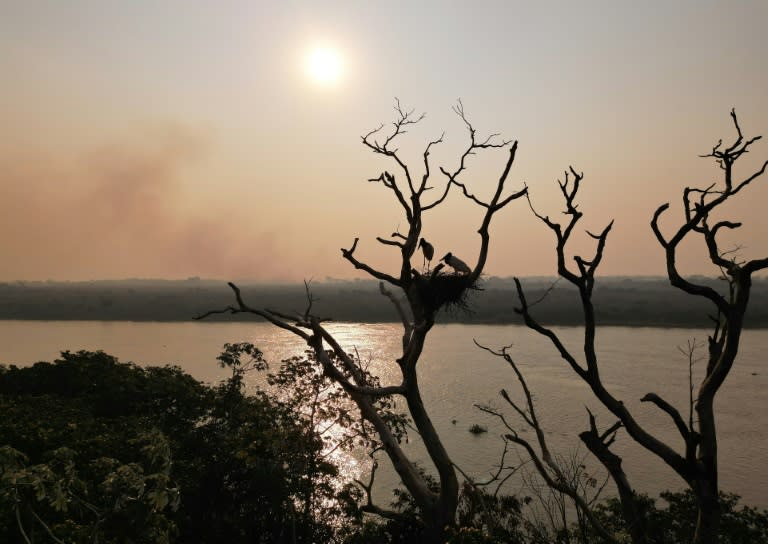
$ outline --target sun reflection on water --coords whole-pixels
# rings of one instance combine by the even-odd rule
[[[400,336],[393,334],[393,324],[375,324],[335,323],[327,327],[342,347],[357,357],[363,368],[372,374],[379,377],[383,386],[397,385],[401,380],[397,358],[402,354],[398,351],[401,347]],[[332,452],[330,456],[337,463],[343,480],[349,481],[362,478],[371,471],[372,461],[363,449],[344,450],[339,448]],[[344,429],[336,424],[331,432],[335,434],[336,442],[344,433]]]
[[[574,444],[574,429],[581,429],[585,404],[600,415],[600,407],[595,405],[589,391],[540,338],[523,328],[512,326],[489,326],[439,325],[432,330],[419,365],[419,380],[423,399],[448,452],[463,469],[474,477],[483,478],[498,461],[501,429],[497,429],[473,408],[475,403],[498,402],[498,390],[515,386],[507,367],[479,352],[472,342],[473,337],[487,346],[501,346],[515,340],[519,358],[538,399],[539,416],[551,430],[552,447],[567,452]],[[685,402],[673,395],[686,391],[687,377],[685,364],[677,374],[667,362],[674,359],[676,347],[701,330],[613,328],[601,337],[600,351],[606,358],[605,379],[627,399],[642,398],[647,381],[665,377],[658,385],[671,400]],[[768,334],[748,331],[754,346],[746,341],[741,363],[745,378],[735,374],[723,396],[722,420],[732,423],[723,427],[724,445],[721,457],[732,464],[724,485],[744,495],[748,503],[763,505],[767,502],[750,475],[748,459],[757,459],[768,449],[766,436],[755,423],[749,427],[750,436],[762,437],[751,441],[751,455],[742,451],[743,440],[728,440],[728,433],[744,435],[745,421],[758,421],[735,418],[731,413],[741,406],[766,405],[757,383],[749,380],[750,372],[758,369],[762,351],[768,344]],[[399,367],[396,362],[401,350],[402,326],[394,323],[382,324],[332,323],[326,327],[351,354],[356,351],[372,373],[381,377],[381,385],[394,385],[400,382]],[[675,484],[665,468],[626,442],[621,444],[621,452],[636,474],[639,488],[650,493],[656,493]],[[250,340],[262,348],[271,363],[276,364],[283,358],[306,351],[306,344],[289,333],[264,325],[250,328]],[[336,450],[331,457],[337,462],[343,477],[366,479],[372,463],[363,450],[347,452]],[[399,484],[399,478],[382,454],[374,492],[383,503],[391,497],[390,490]],[[428,467],[428,459],[418,438],[412,436],[410,443],[403,446],[408,455]],[[579,342],[578,329],[565,328],[559,331],[567,342],[575,345]],[[468,435],[467,429],[473,422],[489,427],[489,432],[480,437]],[[510,481],[511,491],[516,492],[523,483]],[[649,346],[639,353],[630,348],[639,344]],[[674,427],[663,438],[674,439]],[[668,429],[659,424],[662,434]],[[638,341],[652,336],[652,341]],[[740,421],[738,430],[733,424]]]
[[[466,472],[483,479],[498,461],[500,429],[494,429],[472,405],[498,399],[498,389],[515,385],[507,365],[477,350],[472,339],[493,348],[515,343],[515,353],[537,397],[539,417],[552,433],[552,447],[565,451],[579,440],[574,434],[584,428],[584,405],[596,409],[590,392],[545,341],[523,327],[496,325],[436,325],[430,333],[418,370],[423,400],[449,454]],[[250,341],[263,351],[274,372],[282,359],[303,353],[308,346],[300,339],[267,323],[251,322],[216,323],[60,322],[5,321],[0,329],[0,349],[3,361],[24,365],[43,360],[54,360],[61,349],[101,349],[126,361],[155,365],[178,364],[197,379],[214,384],[228,376],[215,362],[224,342]],[[718,407],[721,438],[718,451],[725,467],[721,480],[723,488],[741,494],[745,503],[767,508],[768,474],[760,464],[768,455],[768,437],[763,418],[754,416],[768,411],[764,365],[768,344],[768,330],[747,330],[743,336],[739,364],[722,391]],[[605,363],[605,382],[640,411],[648,408],[638,402],[651,384],[659,394],[683,407],[687,403],[688,365],[680,363],[677,347],[693,337],[702,338],[706,330],[611,327],[601,332],[598,350]],[[328,323],[327,329],[337,336],[346,349],[358,352],[385,386],[399,382],[399,369],[395,360],[400,354],[402,327],[399,323],[369,324]],[[619,445],[639,489],[652,494],[675,485],[674,475],[625,440]],[[333,453],[344,474],[364,476],[371,464],[365,453],[338,453]],[[385,505],[399,480],[382,453],[374,494],[379,492]],[[662,438],[671,442],[680,438],[663,414],[645,411],[643,422],[658,428]],[[427,458],[416,436],[404,447],[410,457],[428,466]],[[556,329],[568,345],[578,346],[580,329],[574,328]],[[251,373],[245,378],[249,391],[267,383],[264,373]],[[466,432],[473,422],[489,426],[489,432],[479,437]]]
[[[327,325],[327,329],[344,349],[360,362],[361,367],[380,379],[381,385],[397,385],[401,379],[396,359],[400,356],[400,334],[393,334],[393,324],[363,325],[348,323],[335,323]],[[314,430],[320,434],[324,444],[322,455],[339,469],[338,488],[357,479],[365,481],[370,473],[372,462],[367,449],[360,444],[359,437],[351,437],[347,427],[331,418],[320,418],[315,414],[310,414],[311,408],[307,406],[305,416],[312,419]],[[277,373],[282,363],[292,357],[309,353],[306,344],[296,337],[279,329],[258,328],[257,333],[248,340],[261,349],[269,365],[269,373]],[[259,388],[285,395],[294,395],[291,391],[281,393],[267,383],[267,373],[250,373],[246,378],[246,390],[252,392]],[[357,414],[357,410],[352,401],[347,399],[345,407],[353,414]],[[323,391],[317,400],[321,404],[332,391]],[[390,478],[385,478],[388,488],[394,487],[397,483]],[[396,404],[402,405],[401,399],[395,399]]]

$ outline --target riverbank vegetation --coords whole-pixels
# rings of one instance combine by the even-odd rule
[[[0,404],[4,416],[0,421],[0,541],[10,543],[46,542],[231,543],[311,542],[366,543],[420,542],[421,530],[418,513],[409,494],[400,489],[394,494],[392,508],[399,516],[387,519],[366,512],[365,489],[351,480],[327,452],[334,447],[321,432],[328,426],[309,419],[312,396],[284,397],[279,386],[291,379],[304,385],[304,393],[322,390],[323,379],[311,379],[312,362],[300,357],[285,361],[272,375],[272,390],[245,389],[243,377],[250,370],[268,372],[259,351],[251,345],[227,345],[218,361],[232,370],[232,377],[220,384],[206,386],[175,367],[141,367],[100,352],[63,353],[59,360],[23,368],[0,366]],[[498,494],[464,482],[458,512],[458,525],[448,536],[449,542],[481,543],[601,542],[588,525],[575,523],[566,529],[537,522],[525,514],[525,506],[532,498]],[[669,493],[656,500],[645,497],[658,544],[681,542],[695,522],[695,503],[689,493]],[[768,512],[739,506],[736,497],[728,494],[723,502],[723,540],[728,543],[762,542],[768,540]],[[325,404],[323,418],[340,422],[342,431],[333,436],[360,436],[357,420],[337,404]],[[624,531],[619,503],[613,498],[595,509],[603,524],[619,535]]]
[[[231,294],[224,281],[193,279],[176,281],[144,280],[77,282],[22,282],[0,283],[0,319],[43,320],[188,321],[190,317],[217,306]],[[656,326],[707,327],[712,323],[707,317],[707,304],[673,288],[666,279],[647,277],[603,277],[594,292],[597,321],[602,325],[625,326]],[[312,282],[316,312],[343,322],[390,322],[394,320],[391,303],[381,295],[376,281],[327,280]],[[481,281],[481,289],[471,292],[470,311],[441,312],[440,323],[523,324],[523,319],[513,310],[518,302],[513,278],[488,277]],[[583,320],[577,290],[565,282],[559,282],[552,288],[555,278],[523,278],[526,290],[531,300],[538,300],[547,293],[537,308],[537,318],[545,325],[580,325]],[[239,285],[246,300],[258,300],[272,308],[303,308],[306,303],[304,285],[274,285],[243,282]],[[768,279],[756,278],[753,283],[752,298],[745,327],[768,328]],[[210,318],[219,321],[248,321],[256,319],[248,314],[223,314]],[[721,289],[723,282],[713,278],[698,278],[697,282]]]

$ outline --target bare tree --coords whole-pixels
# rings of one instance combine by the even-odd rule
[[[474,342],[481,348],[496,356],[504,359],[511,367],[520,385],[525,401],[523,405],[514,400],[504,388],[499,393],[505,401],[518,415],[529,429],[534,431],[536,439],[534,444],[520,435],[514,425],[508,421],[503,412],[489,405],[475,405],[478,409],[499,419],[508,432],[504,435],[505,445],[509,441],[522,447],[532,462],[538,474],[550,488],[563,496],[569,497],[576,509],[580,520],[582,515],[606,541],[613,543],[617,542],[592,513],[592,506],[606,483],[601,485],[596,493],[589,497],[584,482],[580,477],[581,471],[573,468],[579,465],[571,458],[570,467],[563,465],[562,460],[553,454],[547,442],[544,429],[538,418],[532,394],[523,374],[509,352],[509,345],[497,351]],[[567,530],[564,506],[561,502],[562,526]],[[619,426],[615,426],[606,433],[614,434]]]
[[[623,427],[634,441],[666,463],[685,481],[696,497],[699,513],[693,541],[698,544],[718,543],[720,513],[714,399],[732,368],[737,356],[754,273],[768,267],[768,258],[739,261],[733,252],[720,250],[716,237],[720,229],[737,229],[741,224],[725,220],[713,222],[714,213],[765,172],[768,163],[739,181],[734,180],[733,164],[761,137],[744,139],[735,112],[731,114],[738,138],[729,146],[724,148],[721,140],[706,157],[715,158],[723,172],[724,181],[721,187],[686,188],[683,193],[684,220],[671,236],[664,236],[658,220],[670,205],[666,203],[657,209],[651,222],[652,230],[665,252],[668,278],[673,286],[691,295],[708,299],[714,305],[713,330],[709,337],[706,370],[696,395],[690,397],[697,416],[697,423],[689,412],[688,422],[674,406],[653,392],[647,393],[640,401],[652,403],[670,417],[683,440],[684,451],[678,452],[639,423],[624,403],[606,388],[601,378],[595,343],[597,329],[592,296],[597,272],[613,221],[598,233],[586,233],[597,242],[592,258],[573,256],[575,266],[567,264],[566,247],[582,214],[575,201],[583,176],[571,168],[559,186],[565,202],[567,222],[561,224],[539,213],[530,205],[534,213],[555,235],[558,275],[577,288],[584,317],[583,354],[579,355],[564,344],[553,330],[544,326],[535,318],[520,281],[515,279],[520,306],[516,311],[521,314],[527,326],[547,338],[577,375],[589,386],[597,399],[618,420],[602,433],[598,430],[595,417],[589,413],[589,430],[580,434],[581,440],[606,468],[617,485],[628,529],[634,543],[646,542],[644,514],[622,467],[622,458],[610,450],[618,430]],[[727,284],[727,293],[723,294],[709,286],[692,282],[679,273],[676,262],[678,248],[683,241],[698,235],[703,239],[709,260],[718,268]],[[530,409],[526,417],[531,418],[533,413]]]
[[[460,102],[453,109],[468,129],[469,143],[459,158],[459,165],[453,170],[440,168],[442,182],[433,182],[430,155],[432,148],[443,141],[443,136],[428,143],[423,153],[423,172],[417,177],[394,146],[396,140],[423,117],[402,108],[398,100],[395,108],[397,116],[389,131],[382,125],[361,137],[362,143],[376,154],[394,162],[398,175],[385,171],[369,181],[379,184],[390,191],[399,204],[407,225],[407,232],[377,238],[378,242],[399,251],[399,265],[394,273],[377,270],[357,257],[359,239],[355,238],[350,248],[341,248],[342,256],[356,268],[379,280],[382,294],[390,299],[403,325],[402,354],[393,363],[400,371],[400,383],[388,385],[373,385],[355,361],[324,326],[324,320],[312,314],[311,296],[304,315],[294,316],[272,309],[254,307],[246,303],[238,287],[230,282],[237,304],[199,317],[223,312],[255,314],[303,339],[314,352],[325,373],[343,388],[380,437],[381,446],[418,507],[428,538],[433,541],[440,541],[446,527],[454,525],[459,493],[459,485],[455,468],[424,406],[418,380],[417,366],[428,334],[434,324],[437,311],[449,304],[462,304],[468,290],[476,287],[485,266],[490,242],[489,228],[494,215],[514,200],[527,194],[527,189],[510,192],[504,188],[517,151],[517,142],[502,140],[495,134],[479,139]],[[424,215],[444,202],[452,186],[458,187],[469,202],[484,209],[479,229],[480,243],[478,258],[468,274],[445,274],[442,263],[427,275],[420,274],[412,265],[422,233]],[[432,488],[427,479],[402,449],[397,438],[377,407],[377,398],[404,397],[413,424],[424,444],[437,476],[437,489]],[[494,191],[487,201],[474,195],[462,180],[469,157],[480,151],[494,148],[508,148],[508,158]],[[396,517],[396,513],[371,505],[366,507],[376,514]],[[405,300],[397,294],[401,290]]]

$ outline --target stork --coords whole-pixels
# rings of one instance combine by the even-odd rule
[[[464,274],[469,275],[471,272],[471,270],[467,264],[463,261],[449,252],[441,260],[443,261],[451,267],[452,267],[457,274]]]
[[[422,250],[424,258],[424,263],[425,269],[427,266],[427,262],[431,262],[434,255],[434,248],[432,244],[427,241],[422,237],[419,242],[418,247]]]

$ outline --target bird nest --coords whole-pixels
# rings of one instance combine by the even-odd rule
[[[440,310],[470,312],[469,301],[472,293],[481,290],[478,281],[472,281],[468,275],[439,273],[417,277],[414,283],[422,303],[426,309],[434,313]]]

